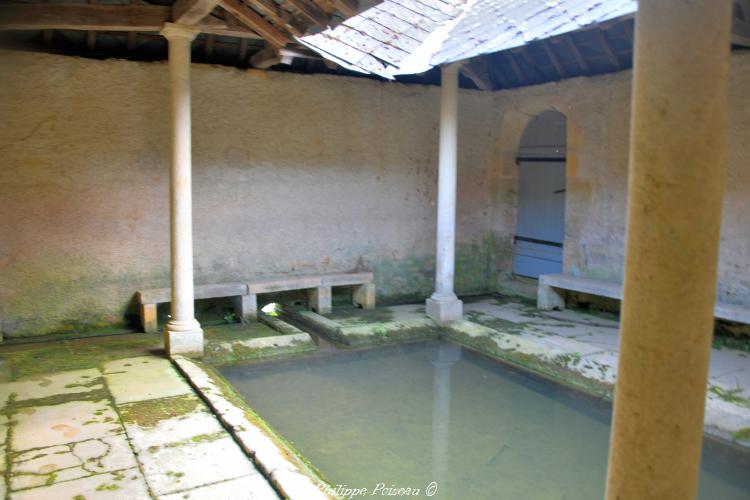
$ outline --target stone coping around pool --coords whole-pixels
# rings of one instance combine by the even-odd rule
[[[226,429],[254,462],[258,468],[284,498],[304,500],[326,499],[333,498],[324,492],[329,484],[315,468],[297,451],[253,411],[242,398],[223,377],[202,362],[176,355],[172,360],[178,369],[207,404]]]
[[[523,336],[513,333],[506,333],[466,320],[460,320],[443,325],[447,338],[489,356],[535,372],[568,386],[611,401],[613,398],[618,356],[608,353],[593,352],[591,345],[574,339],[542,335],[531,335]],[[723,399],[716,392],[708,390],[705,411],[705,432],[711,436],[746,448],[750,447],[750,442],[743,435],[750,426],[750,407]]]
[[[205,345],[205,359],[215,365],[226,365],[249,360],[296,354],[315,350],[317,345],[309,334],[301,330],[277,317],[261,314],[258,318],[259,322],[254,325],[231,325],[237,329],[238,333],[229,338],[218,336],[214,338],[208,336]],[[261,336],[243,336],[241,332],[245,329],[253,326],[257,329],[268,330]]]
[[[356,346],[373,345],[416,340],[438,338],[443,335],[441,328],[429,318],[422,313],[415,316],[395,317],[391,320],[354,322],[335,318],[329,318],[309,310],[291,307],[282,307],[281,314],[283,318],[321,334],[334,341],[349,346]],[[377,310],[360,312],[362,314],[376,314]],[[387,312],[390,308],[386,307],[378,310]]]

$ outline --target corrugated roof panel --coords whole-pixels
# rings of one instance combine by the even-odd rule
[[[324,55],[331,54],[362,71],[375,73],[387,77],[397,74],[420,72],[433,66],[518,47],[529,42],[576,30],[587,25],[633,14],[637,8],[637,0],[386,0],[341,24],[320,34],[299,38],[301,42]],[[381,61],[387,61],[391,67]]]

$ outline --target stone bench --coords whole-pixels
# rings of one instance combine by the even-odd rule
[[[347,286],[354,287],[352,300],[355,305],[368,309],[375,308],[375,288],[372,272],[360,272],[356,273],[341,273],[256,280],[244,283],[230,283],[206,285],[195,285],[194,290],[194,299],[220,298],[227,297],[231,298],[237,315],[243,321],[257,319],[257,294],[308,289],[308,302],[312,309],[321,314],[331,313],[332,303],[332,286]],[[140,291],[136,295],[140,306],[141,321],[145,332],[150,333],[157,331],[157,304],[171,302],[171,288],[164,288]]]
[[[566,290],[605,297],[622,301],[622,287],[621,283],[572,276],[563,274],[539,275],[537,295],[537,307],[541,310],[550,310],[557,309],[562,311],[565,307],[565,296]],[[740,323],[750,324],[750,309],[740,305],[717,302],[713,313],[716,318]]]

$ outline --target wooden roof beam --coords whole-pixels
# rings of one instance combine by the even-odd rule
[[[170,6],[145,5],[70,4],[0,4],[0,27],[7,30],[42,30],[46,29],[100,31],[159,31],[165,22],[171,21],[171,10]]]
[[[351,17],[357,14],[359,9],[356,0],[331,0],[331,2],[336,9],[346,17]]]
[[[197,24],[212,12],[212,11],[218,4],[220,0],[176,0],[172,7],[172,22],[182,24],[193,25]]]
[[[564,78],[565,74],[562,66],[557,57],[554,53],[552,49],[548,40],[544,39],[541,42],[542,48],[544,49],[547,56],[550,60],[552,64],[560,78]]]
[[[283,26],[294,36],[300,36],[304,34],[304,29],[293,22],[290,14],[279,7],[274,0],[251,0],[252,5],[256,7],[264,16],[276,24]]]
[[[302,15],[304,17],[314,24],[325,28],[330,22],[328,15],[316,6],[305,2],[304,0],[286,0],[286,3],[288,3],[298,10]]]
[[[274,47],[281,48],[291,41],[288,36],[274,27],[242,1],[238,0],[221,0],[221,6],[237,18],[242,23],[260,35]]]
[[[478,61],[473,61],[463,64],[460,68],[460,72],[469,79],[481,90],[493,90],[494,86],[490,76],[486,70],[487,68],[487,64],[477,60]]]
[[[562,37],[565,38],[579,66],[580,66],[584,73],[591,73],[588,65],[585,61],[580,51],[574,41],[573,36],[569,33]]]
[[[601,47],[610,63],[617,69],[621,68],[620,67],[620,62],[612,49],[610,44],[605,35],[601,29],[596,29],[598,30],[594,30],[595,35]]]
[[[234,17],[228,16],[228,19],[221,19],[210,14],[198,25],[199,29],[206,34],[218,35],[242,38],[243,39],[263,39],[257,33],[249,29],[244,25],[239,23]]]

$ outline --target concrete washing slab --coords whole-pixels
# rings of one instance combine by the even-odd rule
[[[465,319],[447,326],[448,336],[460,342],[511,362],[518,363],[586,389],[592,389],[604,396],[611,397],[617,375],[619,333],[617,321],[578,310],[547,312],[538,310],[527,302],[488,297],[480,300],[470,301],[465,305]],[[750,353],[727,348],[721,349],[713,348],[712,352],[706,403],[705,426],[708,433],[750,447]]]
[[[0,496],[13,499],[86,498],[222,498],[237,487],[239,498],[278,499],[279,494],[168,360],[154,354],[101,362],[92,358],[93,366],[85,369],[43,374],[0,384],[0,449],[6,472],[0,479]]]

